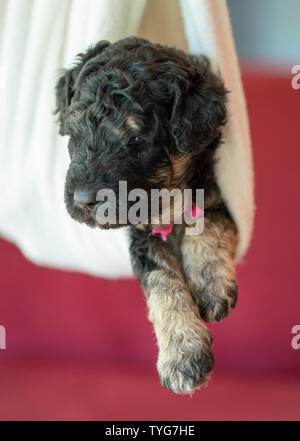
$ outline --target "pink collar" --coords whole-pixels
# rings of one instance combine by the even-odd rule
[[[161,229],[157,229],[153,228],[151,231],[150,235],[153,236],[160,235],[162,240],[165,242],[166,240],[167,242],[167,236],[172,232],[173,228],[173,224],[171,224],[166,227],[167,228]],[[191,216],[192,218],[196,218],[203,215],[204,213],[204,211],[195,204],[193,203],[192,209],[191,212]]]
[[[161,235],[161,239],[165,242],[167,240],[167,236],[171,233],[173,229],[173,225],[171,224],[166,227],[167,228],[161,229],[157,229],[153,228],[151,231],[150,235],[153,236],[155,236],[159,234]]]

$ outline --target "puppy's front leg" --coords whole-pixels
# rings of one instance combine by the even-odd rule
[[[132,231],[131,254],[134,270],[143,287],[146,297],[149,310],[149,318],[153,325],[157,340],[159,352],[158,356],[157,367],[162,385],[175,393],[190,393],[205,381],[208,373],[212,370],[214,363],[213,355],[211,351],[212,338],[200,317],[198,309],[185,285],[179,261],[174,253],[175,240],[172,245],[172,238],[168,239],[168,244],[164,243],[158,238],[148,238],[144,232]]]
[[[189,286],[195,301],[199,308],[200,314],[203,319],[207,321],[218,321],[227,316],[231,309],[235,306],[238,292],[233,259],[237,242],[237,231],[235,226],[224,207],[214,208],[205,211],[204,230],[202,234],[198,236],[194,236],[184,235],[181,246],[183,266],[186,275],[188,279]]]

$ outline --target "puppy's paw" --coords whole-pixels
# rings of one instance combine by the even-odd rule
[[[232,308],[234,308],[237,300],[238,292],[238,287],[236,281],[234,280],[224,282],[219,280],[216,280],[206,284],[207,285],[202,290],[198,290],[194,295],[195,300],[198,306],[201,317],[207,322],[214,321],[219,321],[227,316]]]
[[[182,242],[182,248],[183,264],[187,282],[194,299],[195,304],[198,306],[200,315],[205,321],[219,321],[227,316],[236,303],[238,290],[236,280],[235,269],[233,259],[238,238],[235,226],[231,220],[221,211],[213,211],[206,215],[204,231],[202,235],[196,236],[185,236]]]
[[[198,336],[196,339],[192,336],[184,341],[170,344],[166,351],[160,350],[157,366],[160,377],[161,384],[174,393],[179,394],[190,394],[208,381],[208,375],[212,370],[214,366],[214,358],[211,349],[211,344],[212,340],[207,330],[207,340],[199,341]]]

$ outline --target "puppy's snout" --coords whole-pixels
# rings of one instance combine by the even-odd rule
[[[83,208],[87,209],[91,211],[97,203],[96,197],[96,193],[92,190],[84,189],[76,189],[74,193],[74,201],[75,203]]]

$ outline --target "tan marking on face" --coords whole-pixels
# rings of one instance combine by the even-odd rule
[[[177,189],[182,192],[186,185],[186,173],[191,161],[191,155],[186,154],[182,153],[178,153],[170,156],[170,165],[159,170],[156,174],[149,182],[156,188],[156,184],[159,183],[159,186],[164,188],[170,191]],[[184,210],[183,200],[182,196],[181,201],[177,198],[177,202],[174,206],[174,198],[170,198],[170,207],[165,207],[170,213],[170,223],[173,223],[175,218],[181,217]],[[162,215],[163,215],[160,207],[160,213],[157,219],[154,220],[153,228],[158,228],[163,227]]]
[[[66,119],[66,123],[69,124],[73,124],[77,122],[81,119],[83,115],[83,111],[81,110],[77,110],[73,111],[71,110]]]
[[[173,188],[183,188],[185,187],[186,175],[187,170],[190,164],[192,159],[191,155],[183,153],[179,153],[175,155],[170,155],[171,167],[172,172],[171,179],[171,184]]]
[[[186,176],[187,170],[190,164],[192,159],[190,155],[183,153],[179,153],[170,155],[170,165],[159,170],[153,178],[152,178],[150,183],[154,184],[158,182],[163,183],[163,187],[169,190],[176,188],[182,189],[185,188],[186,180]]]
[[[129,127],[137,130],[138,128],[139,130],[139,127],[136,122],[132,116],[130,116],[126,118],[126,123]]]

